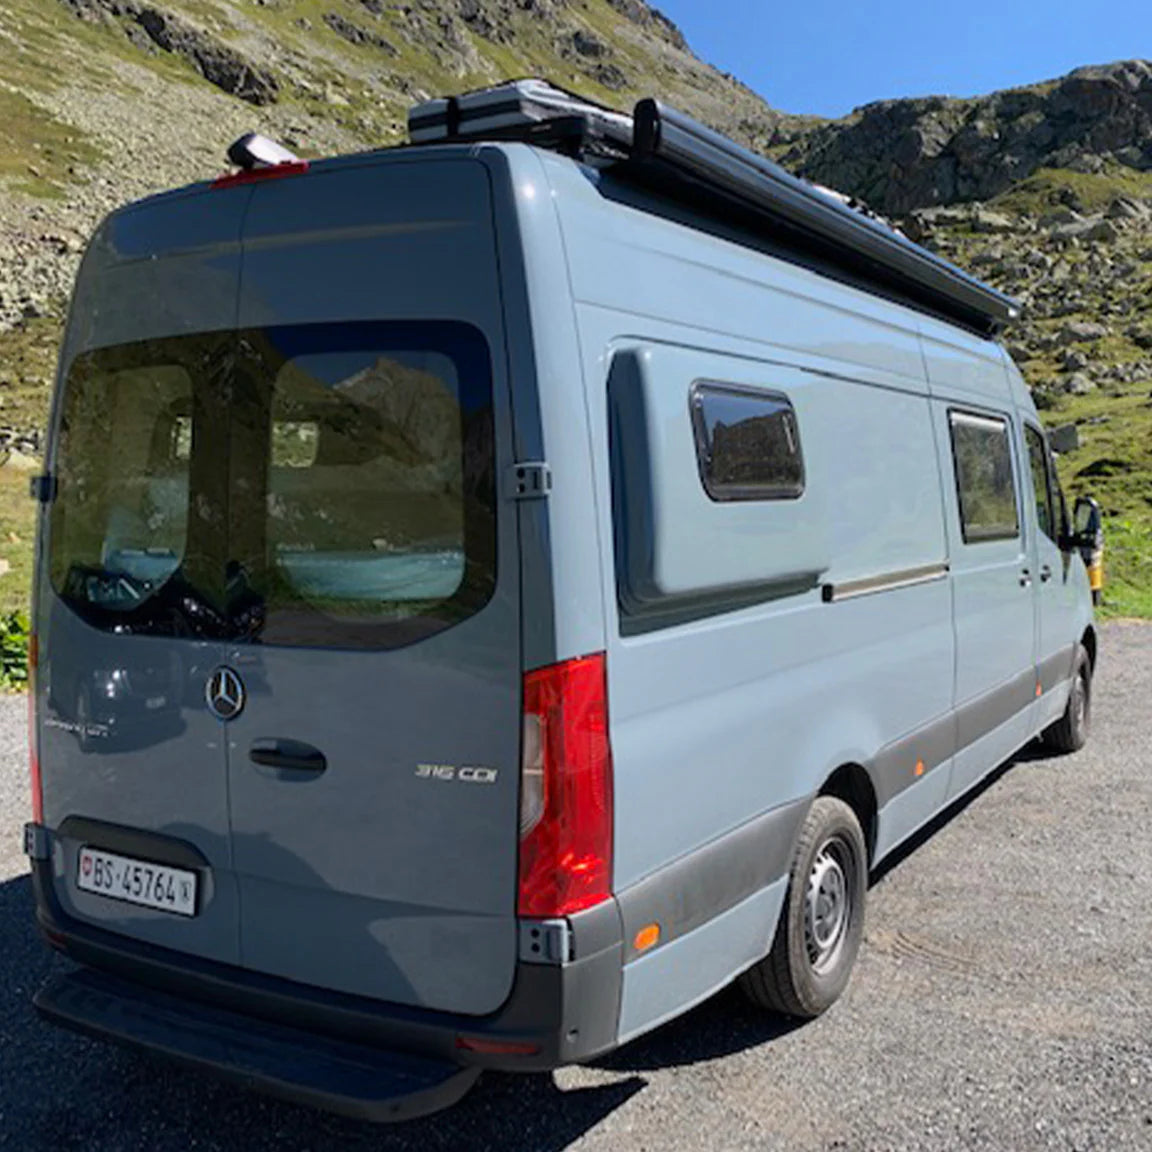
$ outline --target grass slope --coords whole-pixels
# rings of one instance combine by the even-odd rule
[[[354,146],[391,143],[402,135],[405,110],[416,98],[539,73],[598,100],[623,107],[652,92],[768,152],[786,148],[780,137],[817,121],[776,116],[745,88],[619,14],[606,0],[571,0],[555,7],[556,20],[514,7],[498,42],[453,23],[450,35],[441,23],[454,4],[369,5],[360,0],[278,0],[262,4],[229,0],[150,0],[275,71],[282,84],[281,100],[273,109],[250,109],[231,100],[257,126],[301,125],[301,150],[311,151],[309,125],[337,124]],[[125,20],[83,22],[60,0],[0,0],[0,224],[7,221],[7,197],[34,197],[48,208],[84,188],[99,173],[116,172],[115,142],[71,124],[55,98],[62,92],[118,92],[132,99],[134,70],[144,69],[167,85],[175,130],[165,117],[149,116],[140,131],[178,132],[182,91],[215,92],[186,59],[130,41]],[[1084,397],[1046,389],[1043,416],[1051,424],[1076,421],[1083,446],[1058,462],[1067,491],[1095,494],[1105,507],[1108,543],[1106,613],[1152,616],[1152,379],[1103,385]],[[1062,274],[1083,293],[1082,307],[1062,314],[1038,313],[1025,323],[1038,344],[1020,363],[1029,382],[1041,386],[1060,376],[1060,352],[1042,340],[1072,321],[1103,319],[1116,296],[1125,295],[1131,318],[1152,322],[1152,240],[1134,248],[1124,284],[1092,287],[1096,273],[1091,249],[1069,248],[1057,252]],[[23,429],[44,427],[64,301],[52,301],[52,315],[27,319],[0,333],[0,425]],[[1041,169],[988,205],[1022,222],[1074,203],[1083,212],[1099,211],[1119,195],[1152,197],[1152,175],[1109,164],[1095,174]],[[0,553],[13,567],[0,581],[0,612],[22,606],[26,597],[34,507],[26,496],[26,475],[0,468]],[[940,232],[946,255],[996,283],[996,266],[980,262],[998,244],[1022,255],[1043,242],[1035,233],[995,239],[960,225]],[[1110,335],[1082,346],[1086,357],[1118,366],[1148,357],[1112,318]],[[324,21],[331,13],[385,40],[393,50],[347,42]],[[603,57],[587,57],[570,47],[577,28],[606,45]],[[608,62],[620,71],[624,85],[607,87],[597,79]],[[1032,287],[1052,270],[1001,285],[1012,292]],[[174,181],[157,170],[157,187]],[[15,286],[0,282],[0,297]]]

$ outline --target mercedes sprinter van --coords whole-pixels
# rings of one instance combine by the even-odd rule
[[[604,1054],[740,979],[754,1005],[804,1018],[823,1012],[844,989],[861,939],[869,869],[1036,735],[1070,751],[1085,740],[1097,644],[1090,591],[1043,430],[1020,375],[994,337],[1015,311],[1012,302],[861,213],[653,101],[626,118],[523,83],[416,109],[410,146],[310,163],[241,151],[239,173],[129,205],[100,226],[82,263],[63,346],[41,500],[34,620],[33,821],[26,831],[41,930],[77,967],[39,991],[38,1010],[54,1022],[159,1052],[295,1099],[382,1121],[422,1114],[457,1100],[484,1068],[544,1070]]]

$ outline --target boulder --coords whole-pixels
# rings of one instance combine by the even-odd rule
[[[1087,321],[1078,321],[1065,325],[1056,335],[1057,346],[1065,346],[1073,343],[1094,341],[1106,337],[1110,332],[1107,326],[1099,323]]]
[[[41,467],[41,461],[14,448],[7,451],[0,466],[9,470],[27,472],[38,471]]]
[[[1128,196],[1119,196],[1110,203],[1105,215],[1107,219],[1116,220],[1146,220],[1152,213],[1147,204]]]
[[[970,217],[971,225],[975,231],[985,233],[1010,233],[1016,230],[1017,222],[1011,217],[1005,214],[986,209],[977,208]]]

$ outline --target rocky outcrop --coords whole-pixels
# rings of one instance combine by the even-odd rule
[[[867,105],[844,120],[828,123],[804,134],[784,158],[784,163],[806,176],[860,198],[886,214],[902,214],[919,207],[990,199],[1040,168],[1067,168],[1089,172],[1101,170],[1109,160],[1138,170],[1152,169],[1152,62],[1135,60],[1079,69],[1057,81],[967,100],[938,97],[885,101]]]
[[[154,47],[183,57],[210,83],[227,93],[255,105],[267,105],[276,101],[280,86],[274,74],[250,61],[237,51],[196,26],[162,9],[131,0],[62,0],[66,5],[83,18],[92,21],[119,20],[130,39],[145,48]]]
[[[349,20],[337,12],[324,13],[323,19],[326,25],[349,43],[361,47],[371,47],[380,50],[393,57],[397,55],[397,49],[381,35],[373,31],[368,30]]]
[[[636,24],[648,31],[653,31],[675,47],[681,50],[688,50],[688,45],[679,27],[662,12],[641,0],[607,0],[611,6]]]

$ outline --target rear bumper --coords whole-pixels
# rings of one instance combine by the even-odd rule
[[[201,1005],[192,1008],[187,1001],[89,969],[81,969],[50,981],[35,997],[36,1008],[45,1019],[80,1032],[153,1052],[275,1096],[368,1121],[393,1122],[412,1119],[446,1108],[462,1098],[478,1077],[481,1070],[323,1037],[293,1028],[265,1023],[255,1030],[249,1017]]]
[[[251,1022],[290,1029],[323,1040],[342,1041],[382,1051],[404,1053],[456,1067],[493,1068],[511,1071],[542,1071],[591,1059],[615,1046],[618,1027],[623,949],[619,911],[613,900],[570,919],[570,956],[566,963],[518,963],[512,992],[503,1007],[490,1017],[472,1017],[374,1001],[303,985],[160,948],[73,919],[64,912],[55,894],[51,859],[31,859],[38,924],[51,944],[77,962],[130,986],[171,998],[191,1021],[216,1009]],[[118,1036],[96,1018],[84,1029],[136,1044],[142,1041],[127,1034]],[[44,837],[43,830],[30,825],[28,842]],[[500,1044],[515,1045],[515,1052],[492,1050]],[[472,1043],[468,1050],[459,1046],[461,1036]]]

